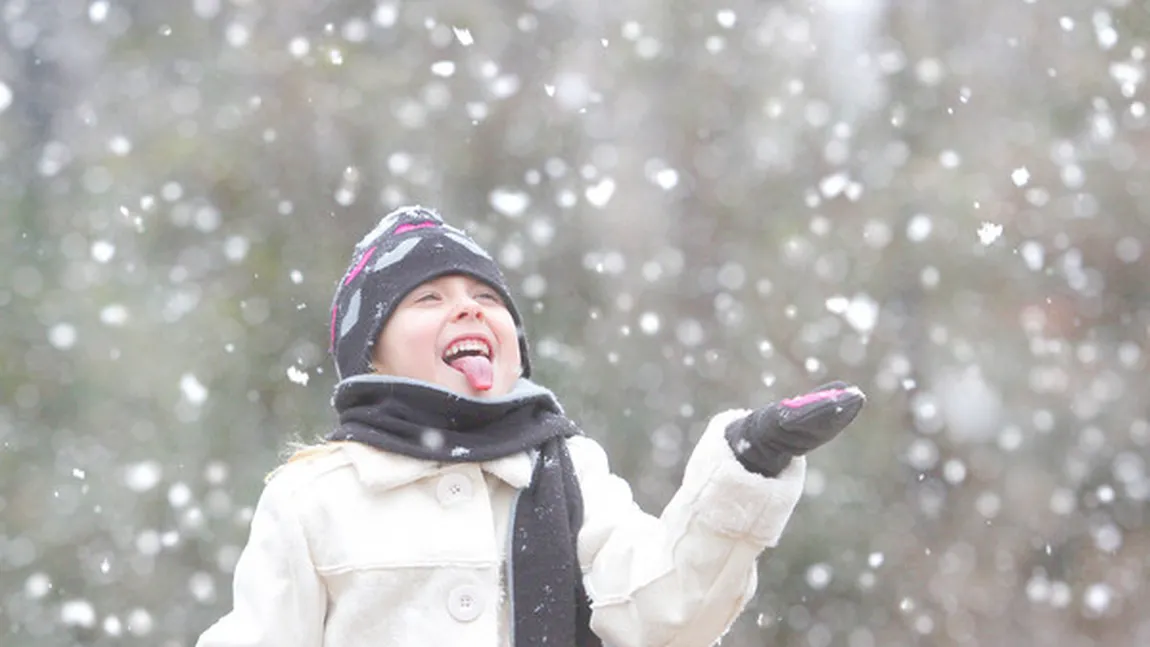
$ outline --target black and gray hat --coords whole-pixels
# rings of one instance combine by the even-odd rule
[[[512,299],[501,271],[490,255],[464,232],[447,224],[432,210],[417,206],[401,207],[386,215],[355,247],[349,267],[337,286],[332,308],[330,338],[330,347],[339,379],[371,372],[372,349],[384,326],[398,304],[409,292],[425,282],[447,275],[459,274],[469,276],[488,284],[500,294],[517,326],[523,377],[529,377],[530,367],[527,341],[520,315]]]

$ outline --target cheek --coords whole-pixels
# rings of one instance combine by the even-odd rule
[[[398,350],[407,358],[414,362],[422,364],[427,362],[429,357],[433,355],[436,342],[436,337],[433,330],[421,328],[413,331],[402,343],[402,348]]]
[[[435,341],[435,328],[421,321],[419,317],[405,316],[406,317],[393,318],[383,339],[383,343],[377,346],[379,362],[392,371],[414,377],[421,376],[427,369],[427,357],[434,355]]]
[[[501,354],[507,359],[519,359],[520,349],[517,328],[509,312],[504,311],[499,320],[499,335],[502,341],[502,350]],[[517,366],[520,362],[513,362]]]

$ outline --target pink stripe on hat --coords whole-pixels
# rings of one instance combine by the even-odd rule
[[[346,286],[361,272],[372,255],[376,251],[377,247],[373,246],[365,252],[362,258],[348,274],[343,283]],[[333,303],[330,328],[330,339],[329,352],[334,350],[334,345],[336,334],[335,330],[338,310],[338,301]]]
[[[378,247],[371,247],[364,255],[358,264],[349,273],[344,282],[344,285],[349,284],[361,271],[377,248]]]

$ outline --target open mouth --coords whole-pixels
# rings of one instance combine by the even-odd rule
[[[493,384],[492,350],[490,345],[485,339],[474,337],[466,337],[453,341],[443,353],[442,360],[447,364],[464,375],[471,387],[477,391],[485,391],[490,389]]]
[[[450,365],[456,360],[463,357],[482,357],[491,360],[491,349],[486,341],[478,338],[465,338],[456,341],[449,345],[443,355],[443,361]]]

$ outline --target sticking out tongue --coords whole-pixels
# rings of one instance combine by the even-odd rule
[[[487,391],[493,386],[493,373],[491,360],[481,355],[470,355],[460,357],[450,362],[450,366],[463,374],[473,389],[477,391]]]

